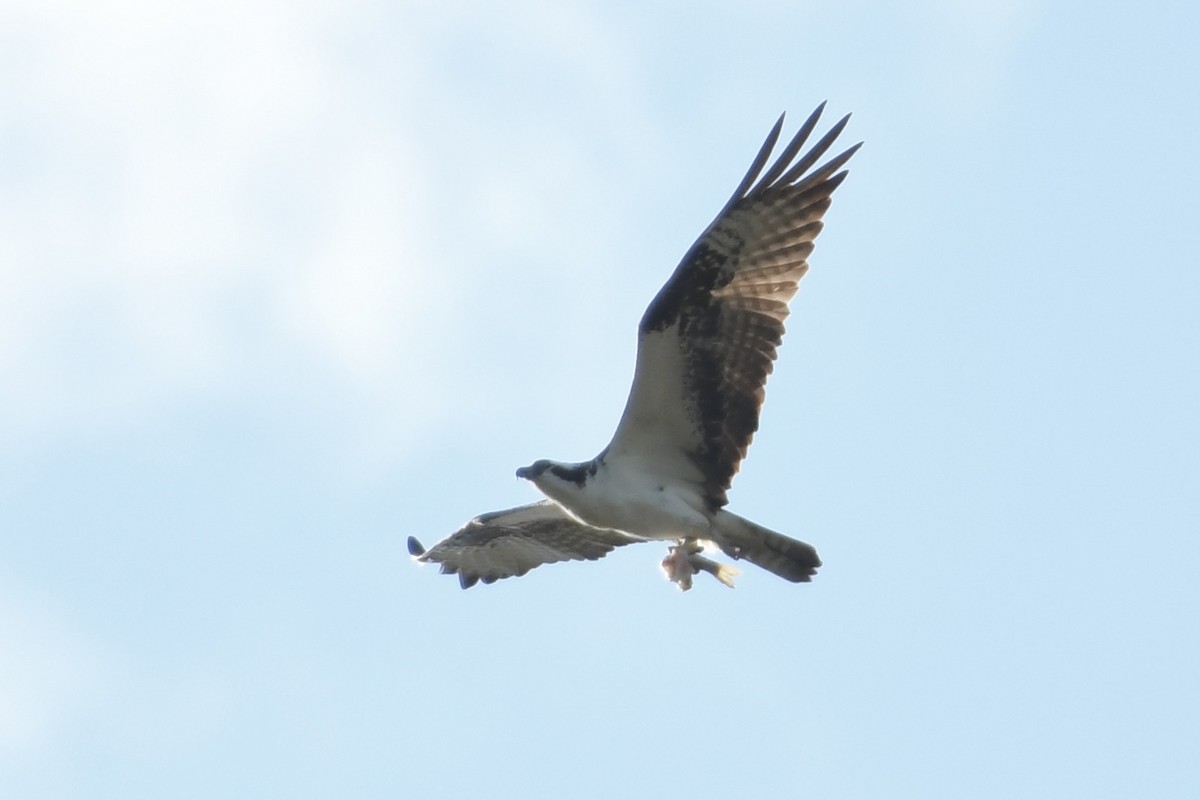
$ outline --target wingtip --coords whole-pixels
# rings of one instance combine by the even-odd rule
[[[782,132],[785,120],[786,111],[781,113],[769,132],[766,141],[769,145],[764,145],[764,149],[769,153],[773,149],[775,144],[778,140]]]
[[[425,554],[426,550],[420,542],[413,536],[409,536],[407,539],[407,548],[410,555],[414,557],[420,557]]]
[[[807,129],[809,132],[816,127],[827,105],[827,100],[823,100],[807,117],[801,127],[802,130]],[[804,138],[808,138],[806,133]]]

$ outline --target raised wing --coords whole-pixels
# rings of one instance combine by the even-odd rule
[[[782,129],[783,117],[777,122],[740,185],[720,213],[691,248],[645,312],[640,324],[637,363],[630,397],[605,459],[634,459],[658,472],[698,483],[713,510],[727,503],[727,492],[757,429],[767,380],[783,336],[789,301],[795,295],[832,194],[848,173],[839,170],[861,145],[856,145],[813,170],[849,120],[845,116],[803,156],[796,159],[824,109],[824,104],[815,110],[769,169],[762,173]]]
[[[479,581],[488,584],[503,578],[522,575],[538,565],[568,560],[595,560],[603,557],[616,547],[639,540],[617,531],[591,527],[573,518],[554,502],[546,500],[537,503],[482,515],[466,523],[461,529],[426,551],[414,537],[408,537],[408,550],[418,561],[439,563],[443,574],[458,574],[462,588],[469,588]]]

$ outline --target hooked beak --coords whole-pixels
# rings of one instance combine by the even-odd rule
[[[530,467],[521,467],[516,470],[516,477],[523,479],[529,480],[532,476],[532,472]]]

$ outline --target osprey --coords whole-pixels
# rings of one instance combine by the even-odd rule
[[[429,550],[409,536],[408,549],[418,561],[439,563],[443,573],[458,574],[462,588],[522,574],[542,564],[575,559],[596,560],[622,544],[659,540],[674,542],[662,564],[669,579],[687,591],[696,572],[708,572],[730,587],[736,570],[699,555],[704,545],[714,545],[733,559],[744,559],[792,582],[809,581],[822,564],[813,546],[765,528],[726,510],[727,493],[758,427],[766,382],[784,334],[784,323],[834,191],[848,174],[842,168],[861,143],[813,169],[847,124],[846,115],[803,156],[796,158],[819,120],[824,104],[814,111],[772,165],[763,172],[783,128],[781,116],[729,201],[696,241],[647,309],[640,323],[635,375],[624,413],[610,442],[594,459],[574,464],[542,459],[516,471],[517,477],[531,481],[548,499],[528,505],[481,515]]]

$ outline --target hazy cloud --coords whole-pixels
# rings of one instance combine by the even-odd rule
[[[113,426],[185,399],[243,390],[263,376],[300,374],[340,388],[367,440],[385,443],[399,435],[396,418],[433,418],[446,400],[434,373],[454,369],[457,314],[478,317],[471,303],[491,298],[514,268],[557,269],[568,252],[585,287],[596,275],[584,265],[585,246],[604,232],[578,188],[595,185],[603,163],[571,141],[582,125],[604,124],[621,138],[642,136],[631,60],[617,36],[590,12],[517,5],[500,16],[483,4],[458,4],[439,9],[267,4],[24,4],[8,12],[12,41],[0,90],[0,114],[8,144],[0,158],[0,407],[0,435],[22,438],[48,431]],[[592,98],[575,119],[532,119],[510,131],[480,131],[479,118],[512,84],[551,78],[555,89]],[[430,88],[451,59],[465,56],[478,66],[461,91],[474,108],[460,108]],[[508,30],[505,47],[523,50],[525,57],[495,59],[475,42],[492,24]],[[533,252],[549,256],[542,265],[528,266]],[[492,60],[514,73],[494,74]]]

